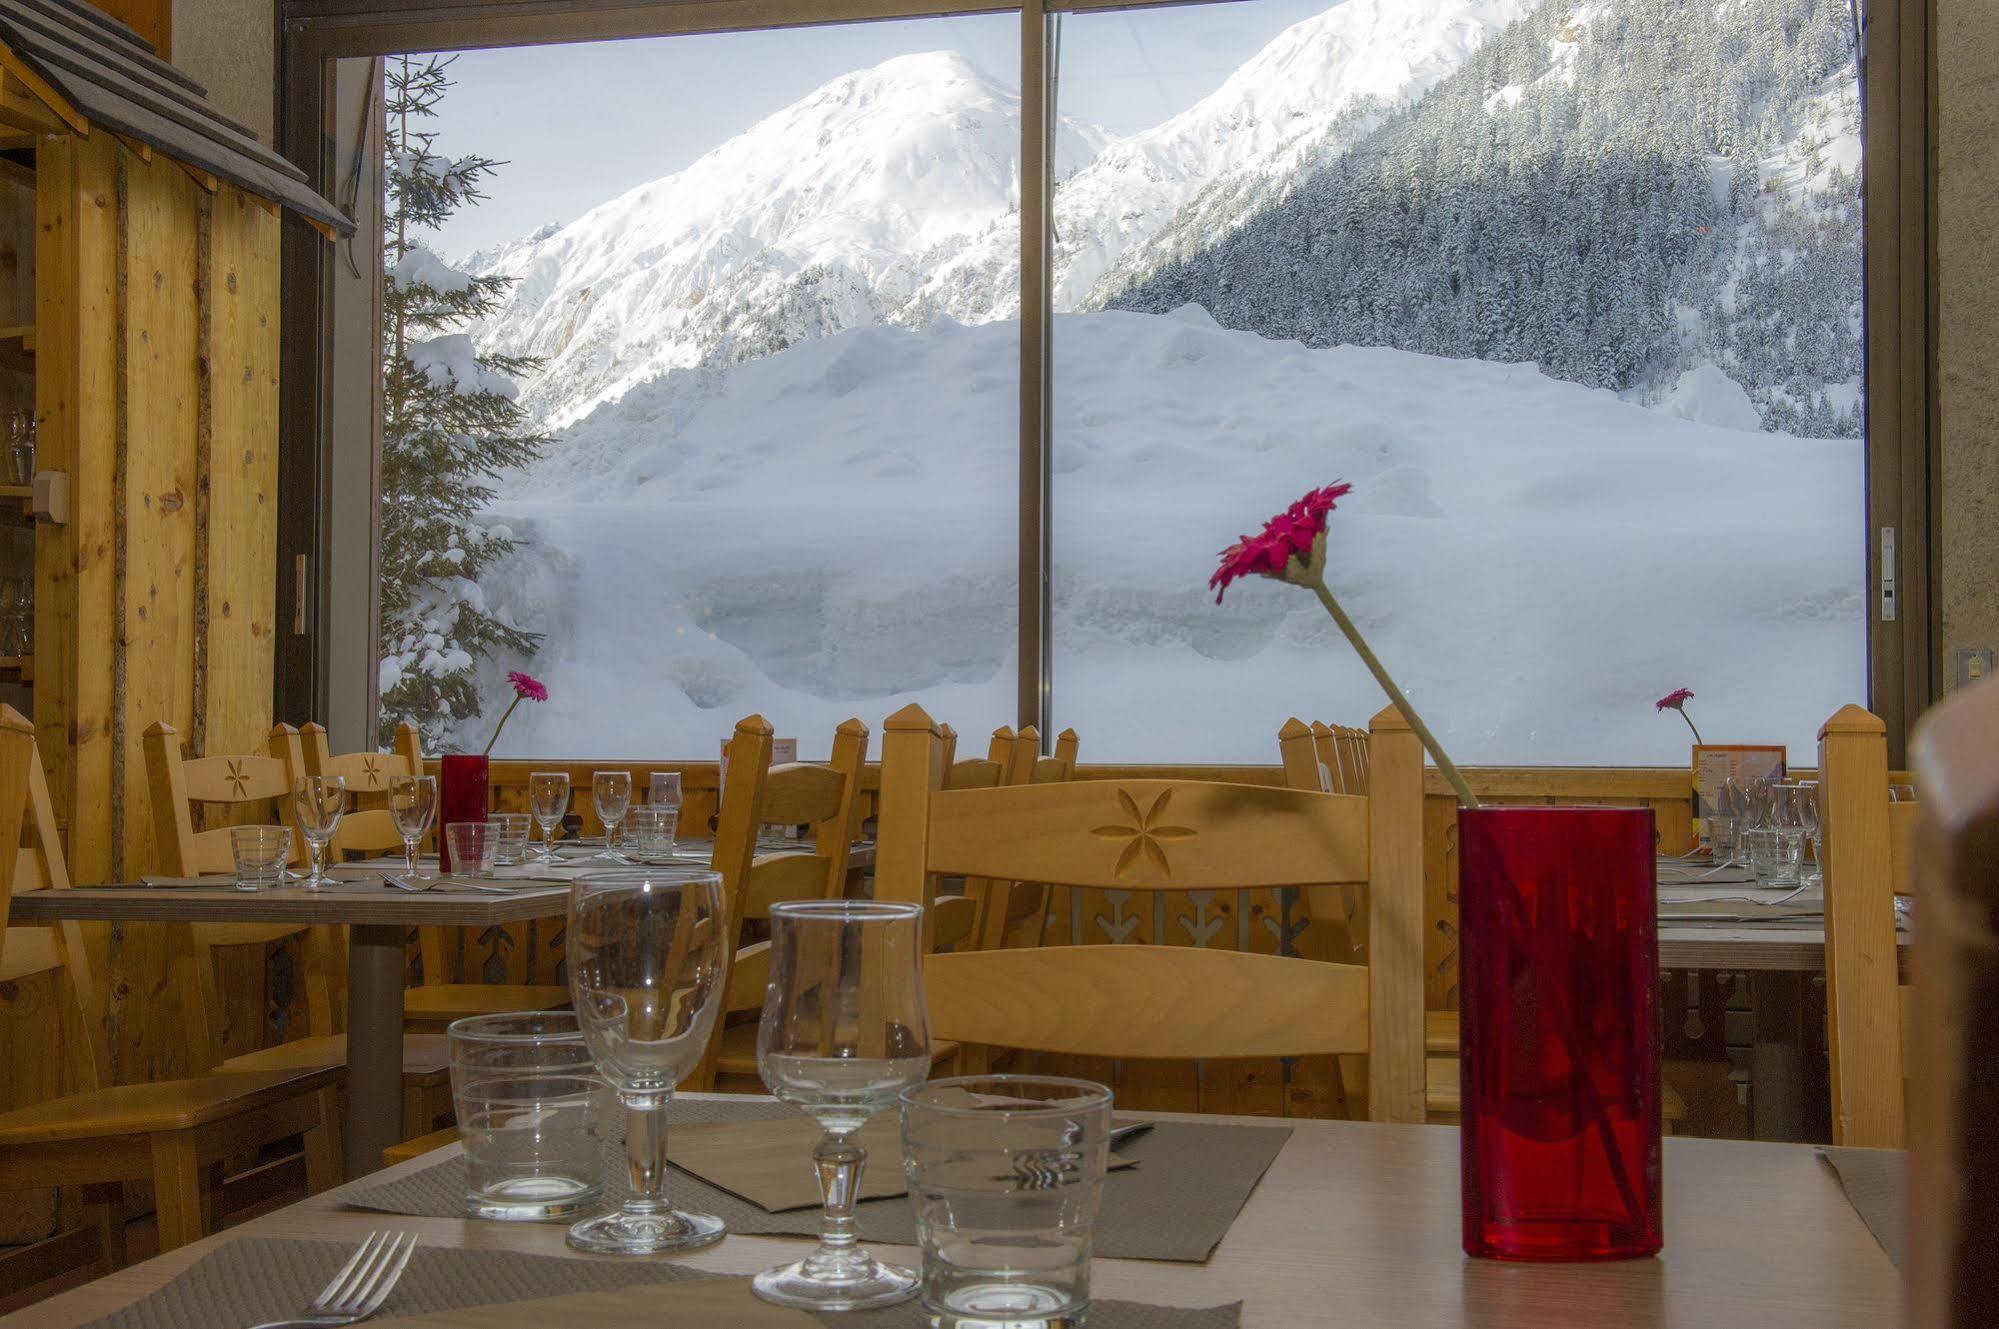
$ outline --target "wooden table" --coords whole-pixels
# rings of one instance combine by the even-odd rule
[[[400,1139],[406,937],[411,926],[482,927],[561,915],[567,910],[567,886],[526,889],[510,894],[435,891],[412,894],[379,885],[344,884],[322,890],[282,887],[248,893],[229,886],[158,888],[102,887],[39,891],[13,896],[8,920],[15,924],[45,924],[65,920],[183,923],[300,923],[348,926],[347,1104],[343,1148],[349,1177],[376,1170],[385,1149]]]
[[[1825,969],[1823,924],[1775,927],[1683,923],[1659,928],[1661,969],[1746,973],[1750,978],[1753,1019],[1751,1071],[1751,1132],[1758,1141],[1795,1141],[1804,1139],[1804,1086],[1808,1041],[1804,1024],[1804,983]],[[1898,951],[1905,976],[1913,939],[1906,930],[1898,935]]]
[[[1208,1265],[1099,1259],[1093,1272],[1096,1295],[1194,1307],[1243,1300],[1245,1329],[1302,1329],[1307,1326],[1511,1329],[1785,1329],[1875,1329],[1898,1322],[1902,1286],[1892,1265],[1844,1197],[1830,1169],[1808,1147],[1676,1138],[1665,1140],[1667,1246],[1659,1258],[1600,1265],[1526,1265],[1467,1260],[1459,1248],[1458,1139],[1456,1128],[1294,1120],[1291,1138]],[[357,1242],[376,1228],[418,1231],[426,1244],[588,1258],[566,1249],[562,1226],[506,1224],[341,1211],[334,1190],[39,1304],[4,1323],[73,1327],[137,1300],[217,1244],[240,1235]],[[744,1274],[799,1257],[801,1242],[787,1238],[733,1236],[683,1263],[719,1273]],[[877,1247],[883,1257],[913,1263],[916,1253],[905,1248]],[[399,1166],[398,1173],[436,1162],[437,1154]]]

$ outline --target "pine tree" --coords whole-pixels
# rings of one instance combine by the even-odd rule
[[[484,198],[480,187],[502,163],[479,155],[446,158],[437,152],[432,122],[451,83],[449,56],[398,56],[386,61],[383,341],[384,408],[381,501],[380,721],[383,740],[402,719],[416,722],[430,747],[444,744],[455,725],[479,715],[476,664],[494,653],[532,654],[541,639],[488,609],[478,576],[518,545],[511,532],[479,520],[494,493],[489,480],[541,457],[550,437],[530,429],[512,378],[536,367],[532,358],[475,354],[468,336],[455,330],[496,308],[512,279],[459,273],[444,263],[417,236]]]

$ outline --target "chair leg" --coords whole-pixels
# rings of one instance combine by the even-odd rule
[[[97,1232],[98,1260],[104,1273],[114,1272],[130,1263],[126,1242],[126,1228],[129,1216],[123,1183],[105,1183],[85,1187],[85,1211],[84,1222]]]
[[[340,1183],[343,1177],[339,1092],[336,1086],[328,1085],[315,1093],[318,1115],[318,1124],[303,1134],[303,1150],[309,1194],[315,1194]]]
[[[191,1134],[176,1131],[158,1133],[151,1137],[152,1162],[159,1250],[163,1253],[199,1239],[203,1234],[206,1170],[201,1164]]]

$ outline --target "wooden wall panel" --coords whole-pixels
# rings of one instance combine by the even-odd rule
[[[124,631],[113,664],[112,875],[125,880],[157,864],[142,744],[143,729],[158,719],[187,734],[193,723],[195,509],[193,499],[200,400],[200,328],[198,238],[206,197],[184,170],[162,155],[147,161],[128,152],[123,158],[121,279],[123,348],[113,520],[122,537],[114,550]],[[149,1080],[187,1073],[192,1062],[181,1042],[181,1001],[195,998],[170,982],[169,949],[183,938],[176,928],[138,925],[125,927],[112,956],[112,1011],[123,1077]]]

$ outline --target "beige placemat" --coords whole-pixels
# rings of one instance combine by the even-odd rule
[[[916,1300],[870,1313],[812,1314],[762,1303],[750,1292],[750,1279],[715,1277],[683,1282],[664,1292],[655,1287],[635,1287],[375,1322],[383,1329],[549,1329],[553,1326],[588,1326],[593,1329],[797,1329],[842,1329],[928,1329],[932,1320]],[[1168,1308],[1128,1302],[1098,1301],[1089,1310],[1091,1329],[1233,1329],[1240,1323],[1240,1303],[1204,1309]]]
[[[94,1322],[86,1329],[233,1329],[294,1315],[310,1303],[355,1251],[352,1243],[245,1238],[220,1246],[145,1298]],[[533,1256],[503,1251],[469,1251],[419,1245],[384,1308],[383,1315],[417,1315],[497,1302],[510,1302],[700,1277],[697,1272],[663,1261],[588,1260]]]
[[[1907,1192],[1905,1152],[1894,1150],[1835,1147],[1821,1147],[1818,1152],[1839,1179],[1847,1199],[1899,1271],[1904,1269]]]
[[[1289,1127],[1161,1121],[1153,1130],[1123,1144],[1117,1152],[1139,1164],[1108,1175],[1095,1235],[1095,1252],[1101,1257],[1196,1262],[1208,1259],[1291,1134]],[[349,1186],[339,1197],[351,1207],[418,1216],[462,1217],[466,1170],[459,1156],[386,1183]],[[772,1212],[676,1168],[667,1180],[667,1195],[676,1206],[718,1216],[734,1231],[753,1234],[816,1236],[817,1209]],[[798,1115],[796,1110],[776,1103],[681,1100],[672,1105],[667,1139],[671,1150],[676,1127],[689,1122],[769,1121]],[[865,1200],[856,1207],[856,1225],[863,1241],[907,1245],[915,1243],[913,1215],[906,1199]],[[607,1159],[607,1205],[616,1205],[627,1195],[621,1140]],[[868,1169],[900,1170],[898,1150],[871,1152]],[[799,1152],[798,1169],[810,1178],[809,1147]]]
[[[822,1203],[816,1176],[799,1164],[810,1155],[822,1133],[816,1123],[800,1112],[785,1119],[690,1123],[669,1132],[669,1160],[676,1166],[771,1213],[817,1208]],[[894,1113],[882,1113],[855,1134],[870,1159],[893,1162],[900,1157],[899,1120]],[[864,1172],[858,1198],[863,1201],[907,1195],[906,1177],[899,1165],[870,1167]],[[1113,1154],[1108,1165],[1113,1170],[1136,1166],[1136,1159]]]

